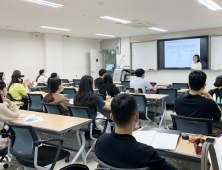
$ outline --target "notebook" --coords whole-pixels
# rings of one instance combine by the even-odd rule
[[[150,130],[146,131],[137,131],[134,135],[137,141],[147,145],[151,146],[156,149],[169,150],[175,150],[176,148],[179,136],[179,134],[175,134],[165,133],[158,132],[154,130]]]

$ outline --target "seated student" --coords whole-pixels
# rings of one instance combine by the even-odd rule
[[[93,86],[94,86],[93,82],[93,78],[90,76],[86,75],[82,77],[79,85],[79,89],[77,93],[74,98],[74,105],[77,106],[81,106],[88,107],[90,111],[92,117],[90,118],[95,119],[97,116],[97,106],[100,110],[101,109],[104,107],[109,107],[110,105],[110,101],[107,101],[105,102],[98,97],[99,96],[95,94],[93,90]]]
[[[105,93],[107,92],[109,96],[113,97],[120,93],[120,92],[117,87],[113,84],[113,80],[111,75],[107,74],[106,74],[103,79],[104,80],[104,84],[102,84],[99,88],[99,94],[103,94],[104,96],[108,95]]]
[[[4,125],[5,121],[10,120],[12,120],[14,118],[18,118],[19,116],[18,107],[5,97],[7,94],[6,83],[5,85],[4,81],[0,80],[0,130],[1,132],[4,128],[6,131],[10,128],[6,125],[6,126]],[[0,144],[2,147],[3,148],[7,148],[8,144],[8,138],[2,138],[1,134],[0,137]],[[6,106],[4,102],[7,102],[8,106],[8,107]]]
[[[213,97],[214,93],[216,96],[216,101],[217,103],[221,103],[222,91],[222,75],[218,76],[216,78],[215,84],[214,82],[215,89],[210,90],[208,93]]]
[[[5,81],[6,79],[6,77],[4,72],[0,72],[0,80]]]
[[[100,136],[96,144],[95,149],[95,153],[98,158],[99,159],[108,165],[118,168],[122,168],[126,169],[131,168],[143,168],[148,167],[153,170],[177,170],[172,165],[166,162],[164,158],[162,158],[154,148],[150,146],[137,142],[135,138],[132,135],[133,130],[138,121],[139,117],[137,106],[137,101],[132,95],[128,94],[119,94],[112,100],[111,105],[111,109],[112,113],[110,115],[111,119],[115,121],[115,130],[110,134],[106,133]]]
[[[49,84],[50,89],[50,93],[46,95],[43,99],[43,103],[47,103],[58,104],[60,105],[62,109],[64,114],[66,114],[66,115],[70,113],[69,110],[68,106],[66,105],[69,105],[69,99],[68,99],[59,93],[62,92],[64,88],[63,89],[63,84],[60,78],[52,78],[50,81],[50,86]]]
[[[99,75],[100,77],[96,79],[95,80],[95,86],[100,87],[103,83],[103,78],[105,75],[106,73],[107,75],[107,71],[104,69],[100,69],[99,71]]]
[[[47,83],[47,87],[49,87],[50,80],[53,78],[59,78],[59,77],[57,73],[53,73],[52,73],[50,78],[49,76]]]
[[[212,119],[216,121],[220,121],[222,112],[218,105],[215,102],[212,97],[205,89],[207,76],[204,72],[199,70],[195,70],[189,74],[189,80],[188,84],[190,88],[190,94],[182,97],[178,97],[175,101],[175,110],[177,114],[177,115],[186,117],[201,118],[207,118]],[[204,97],[200,96],[202,95],[206,96]]]
[[[39,72],[39,74],[36,79],[37,84],[38,83],[42,83],[47,84],[46,73],[44,69],[41,69]]]
[[[135,71],[135,75],[138,77],[136,78],[132,80],[131,80],[130,84],[130,88],[141,88],[144,94],[146,91],[146,89],[150,90],[155,92],[157,90],[158,86],[156,84],[153,88],[152,86],[149,81],[148,81],[144,79],[145,75],[145,71],[142,69],[140,68]]]

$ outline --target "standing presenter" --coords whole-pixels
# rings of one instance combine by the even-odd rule
[[[193,59],[194,63],[192,63],[191,70],[191,72],[195,70],[202,70],[202,64],[200,63],[200,59],[199,54],[198,56],[197,54],[193,56]]]

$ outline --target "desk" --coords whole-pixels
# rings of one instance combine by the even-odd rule
[[[48,86],[37,86],[33,87],[30,87],[30,89],[37,89],[46,88]]]
[[[164,86],[173,85],[171,83],[157,83],[158,86]]]
[[[86,164],[86,160],[84,154],[85,141],[84,132],[79,132],[80,127],[83,125],[90,123],[93,120],[89,119],[81,118],[67,116],[57,115],[45,113],[36,112],[23,110],[19,110],[20,113],[29,115],[30,114],[36,114],[36,116],[40,116],[45,120],[42,122],[27,124],[33,127],[40,138],[44,139],[53,138],[64,138],[64,142],[63,147],[66,149],[74,150],[73,149],[66,146],[64,146],[68,143],[72,145],[70,146],[74,145],[73,140],[74,139],[68,140],[67,134],[73,137],[73,133],[66,133],[71,130],[76,131],[76,135],[79,145],[80,148],[78,152],[71,162],[72,165],[76,160],[77,160],[81,153],[83,160],[84,164]],[[9,121],[11,122],[23,125],[27,125],[24,122],[23,118],[19,118],[19,119]],[[82,145],[80,142],[79,135],[81,135]],[[57,144],[53,142],[49,144],[55,145]],[[43,135],[46,134],[45,136]]]
[[[17,106],[21,106],[25,104],[22,102],[15,102],[11,101],[11,103],[17,105]]]
[[[71,85],[74,83],[63,83],[64,86]]]
[[[113,81],[113,84],[121,84],[121,81]]]

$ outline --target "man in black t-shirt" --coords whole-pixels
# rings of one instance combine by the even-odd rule
[[[220,121],[222,112],[220,108],[213,99],[211,95],[205,90],[206,82],[206,78],[207,78],[206,74],[202,71],[197,70],[199,71],[194,71],[190,73],[189,77],[189,81],[188,84],[190,88],[190,94],[182,97],[178,97],[175,101],[175,110],[177,114],[177,115],[186,117],[201,118],[207,118],[212,119],[216,121]]]
[[[100,87],[103,83],[103,78],[105,75],[106,73],[107,75],[107,71],[104,69],[100,69],[99,71],[99,75],[100,77],[96,79],[95,80],[95,86]]]
[[[110,115],[111,119],[115,121],[115,130],[110,134],[102,134],[97,141],[95,148],[95,153],[98,158],[105,163],[111,166],[119,168],[131,169],[138,168],[144,168],[148,167],[152,170],[178,170],[164,159],[158,153],[153,147],[137,142],[135,138],[132,136],[132,132],[137,122],[138,122],[139,116],[137,108],[137,101],[132,95],[128,94],[119,94],[112,100],[111,105],[111,109],[112,113]]]

